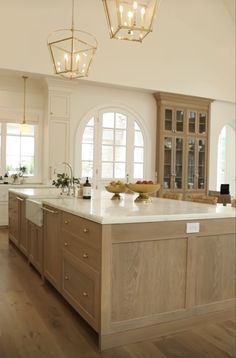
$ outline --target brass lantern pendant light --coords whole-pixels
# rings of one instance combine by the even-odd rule
[[[110,37],[121,40],[126,40],[140,42],[152,31],[154,19],[159,5],[161,0],[103,0],[103,3],[105,11],[109,29]]]
[[[60,29],[55,31],[49,36],[48,40],[48,44],[52,59],[55,73],[63,77],[71,79],[84,77],[88,76],[89,69],[94,55],[97,48],[97,42],[94,36],[87,32],[75,29],[74,24],[74,0],[72,0],[72,23],[70,29]]]

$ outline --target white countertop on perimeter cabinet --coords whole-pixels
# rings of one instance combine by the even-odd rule
[[[92,192],[92,200],[84,200],[79,198],[55,200],[53,199],[43,199],[43,203],[53,207],[82,217],[103,224],[116,224],[127,223],[150,222],[166,221],[211,219],[220,218],[234,218],[236,213],[236,209],[228,205],[225,207],[221,204],[211,205],[186,201],[179,201],[153,197],[152,199],[152,203],[135,203],[134,200],[137,195],[123,194],[121,200],[111,200],[111,194],[104,191],[96,191],[98,190]]]

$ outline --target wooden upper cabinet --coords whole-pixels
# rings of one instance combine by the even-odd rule
[[[183,197],[186,198],[194,192],[207,193],[208,187],[208,162],[209,112],[211,100],[202,98],[174,94],[162,93],[156,93],[155,97],[157,101],[158,114],[157,123],[157,136],[156,163],[157,179],[161,184],[161,188],[159,194],[161,195],[163,191],[175,191],[183,193]]]

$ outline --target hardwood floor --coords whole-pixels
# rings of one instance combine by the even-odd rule
[[[97,335],[86,323],[64,300],[48,283],[43,284],[40,277],[34,269],[28,265],[26,260],[13,245],[8,244],[7,229],[0,229],[0,358],[7,358],[142,358],[215,358],[236,357],[235,337],[236,339],[235,312],[227,312],[211,314],[210,318],[199,320],[198,324],[184,329],[180,332],[175,330],[171,334],[147,341],[115,348],[99,353],[97,346]]]

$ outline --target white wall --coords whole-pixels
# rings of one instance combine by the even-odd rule
[[[236,128],[236,124],[235,103],[217,101],[212,103],[211,112],[210,142],[210,160],[209,173],[210,171],[209,186],[210,190],[217,190],[217,164],[218,142],[220,133],[222,129],[225,125],[229,125],[233,129],[235,134]],[[235,135],[229,144],[229,142],[226,144],[232,148],[227,150],[230,154],[227,159],[227,166],[230,166],[230,170],[227,168],[227,177],[228,183],[231,183],[231,194],[236,196],[235,187],[235,151],[232,149],[235,148]]]
[[[76,5],[76,26],[95,35],[98,41],[98,49],[93,62],[88,80],[109,84],[113,84],[138,88],[180,93],[231,101],[235,101],[235,21],[228,11],[225,0],[163,0],[160,7],[160,11],[155,22],[153,33],[148,35],[143,44],[113,40],[109,38],[106,20],[101,0],[77,0]],[[51,60],[47,46],[47,37],[53,30],[70,27],[71,21],[71,1],[65,0],[43,0],[39,1],[25,0],[15,0],[5,1],[1,0],[0,5],[0,40],[1,46],[0,69],[8,69],[45,75],[53,75],[53,70]]]

